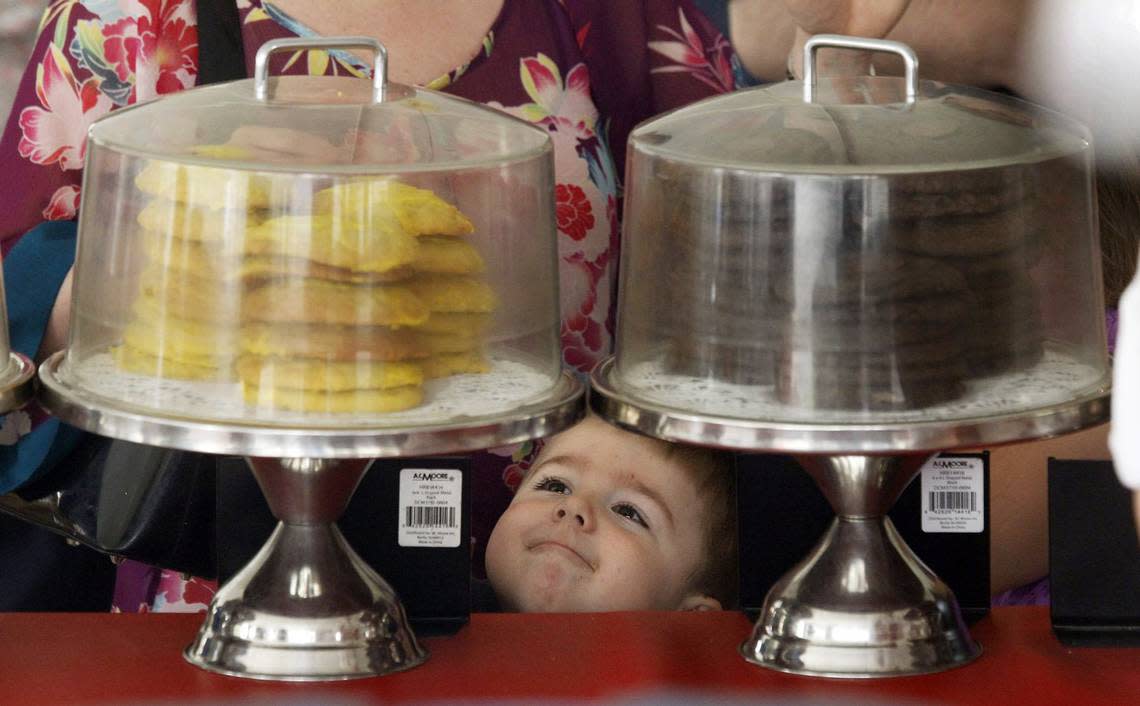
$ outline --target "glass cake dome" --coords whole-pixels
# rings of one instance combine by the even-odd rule
[[[560,374],[552,147],[545,132],[503,113],[445,94],[358,77],[262,77],[195,89],[115,112],[91,126],[81,209],[70,337],[58,379],[102,404],[146,414],[262,425],[396,425],[445,423],[517,407],[552,390]]]
[[[918,79],[912,75],[785,82],[706,100],[640,125],[630,138],[616,349],[609,380],[623,396],[651,405],[731,418],[796,423],[903,423],[937,419],[966,419],[1047,406],[1107,388],[1109,378],[1090,138],[1085,128],[1055,113],[1005,95]]]

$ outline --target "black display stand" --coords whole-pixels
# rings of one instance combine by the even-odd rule
[[[1121,485],[1110,461],[1066,460],[1050,459],[1048,468],[1051,606],[1052,629],[1061,642],[1074,646],[1140,646],[1140,545],[1133,517],[1130,491]]]

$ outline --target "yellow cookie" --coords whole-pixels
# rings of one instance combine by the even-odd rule
[[[270,219],[250,231],[245,250],[247,255],[270,255],[294,257],[313,261],[321,264],[363,272],[383,273],[410,266],[418,255],[418,247],[415,237],[402,228],[392,216],[374,218],[366,225],[354,220],[326,214],[312,215],[290,215]]]
[[[432,356],[421,362],[424,374],[427,379],[432,379],[467,373],[478,374],[490,372],[491,368],[490,364],[481,351],[471,351],[452,353],[440,353]]]
[[[139,276],[139,296],[135,304],[154,314],[154,318],[176,318],[212,322],[219,324],[236,324],[240,317],[243,290],[241,280],[212,280],[199,277],[190,272],[171,269],[163,271],[156,267],[149,267]]]
[[[207,362],[184,362],[165,357],[160,358],[125,345],[114,347],[113,352],[116,363],[125,371],[164,378],[194,380],[226,380],[232,377],[228,368],[219,368]]]
[[[236,351],[236,339],[231,328],[167,316],[153,316],[150,310],[127,325],[123,333],[123,340],[126,345],[138,351],[179,361],[217,367],[227,365]],[[148,310],[152,309],[152,305],[148,303],[142,306]]]
[[[335,267],[300,258],[267,256],[266,255],[243,257],[239,266],[240,275],[247,280],[256,280],[274,278],[305,277],[343,283],[366,284],[398,282],[410,278],[414,273],[411,268],[398,268],[382,272],[366,272],[348,268]]]
[[[173,269],[192,273],[202,278],[217,278],[230,275],[239,264],[243,243],[239,238],[227,239],[210,243],[166,236],[155,231],[143,231],[140,236],[147,264],[161,270]]]
[[[243,309],[246,319],[251,321],[337,324],[360,326],[416,326],[426,321],[429,312],[423,301],[402,284],[388,285],[356,285],[335,283],[319,280],[303,280],[272,281],[247,291],[243,299]]]
[[[494,292],[487,283],[471,277],[457,276],[446,276],[425,274],[408,281],[403,285],[424,301],[431,312],[490,312],[494,310],[497,302]]]
[[[459,209],[442,199],[430,190],[414,187],[393,179],[380,179],[353,181],[336,185],[317,193],[314,198],[313,207],[314,213],[337,213],[362,221],[370,221],[376,214],[393,213],[407,232],[415,235],[434,234],[459,236],[474,232],[473,224]]]
[[[192,152],[197,155],[209,157],[217,159],[240,160],[247,160],[254,157],[253,153],[248,149],[239,145],[227,144],[210,144],[206,145],[199,145],[192,148]]]
[[[482,272],[485,267],[484,260],[477,250],[467,241],[452,237],[432,236],[418,237],[419,251],[413,266],[416,271],[430,273],[455,274],[473,274]]]
[[[140,212],[137,218],[138,223],[145,229],[162,235],[194,242],[207,242],[214,244],[220,241],[241,242],[247,230],[260,224],[265,219],[261,211],[217,209],[194,206],[165,199],[157,198],[152,200]]]
[[[307,390],[344,391],[360,389],[383,389],[422,384],[424,378],[422,368],[416,363],[372,361],[328,361],[317,359],[268,357],[244,355],[237,362],[237,374],[246,383],[279,388],[299,388]]]
[[[247,403],[264,407],[303,412],[334,413],[383,413],[399,411],[416,406],[423,401],[423,389],[417,385],[377,390],[358,390],[329,392],[322,390],[307,390],[267,387],[245,383],[242,389]]]
[[[417,329],[428,333],[445,334],[451,334],[473,338],[483,333],[490,325],[492,318],[490,314],[484,313],[452,312],[432,312],[427,320]]]
[[[209,308],[199,305],[193,298],[164,301],[156,299],[150,295],[145,294],[136,297],[131,308],[131,312],[139,323],[172,327],[193,326],[193,331],[200,332],[212,339],[219,339],[220,332],[233,330],[241,321],[241,311],[236,302],[225,307]],[[187,336],[197,334],[188,332]]]
[[[267,207],[269,203],[270,184],[266,177],[239,170],[190,165],[167,161],[151,161],[135,178],[135,185],[144,193],[185,204],[214,209],[229,209],[237,211]]]
[[[395,329],[377,326],[371,327],[310,324],[292,324],[284,326],[247,323],[242,326],[240,334],[241,348],[244,352],[260,355],[284,355],[347,361],[364,359],[380,361],[393,361],[424,358],[431,352],[413,328]]]
[[[429,350],[431,354],[442,353],[458,353],[468,351],[478,347],[481,342],[480,337],[453,333],[435,333],[419,332],[418,339],[425,348]]]

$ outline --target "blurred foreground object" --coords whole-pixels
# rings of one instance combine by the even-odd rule
[[[1020,64],[1024,82],[1020,92],[1062,110],[1092,127],[1096,139],[1098,159],[1110,162],[1134,153],[1140,137],[1137,118],[1140,114],[1140,86],[1133,73],[1140,60],[1140,0],[1090,0],[1076,4],[1065,0],[1040,0],[1036,4],[1025,33]]]
[[[36,0],[0,0],[0,112],[6,118],[19,83],[22,72],[36,37],[35,28],[44,4]]]
[[[1124,484],[1135,491],[1134,502],[1137,530],[1140,534],[1140,440],[1134,432],[1140,427],[1140,284],[1135,278],[1120,298],[1119,309],[1120,322],[1118,330],[1113,372],[1112,427],[1109,438],[1109,443],[1117,473]]]

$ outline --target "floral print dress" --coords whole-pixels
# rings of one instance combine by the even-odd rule
[[[555,146],[556,204],[561,286],[561,334],[565,366],[583,374],[609,352],[612,343],[621,189],[627,136],[637,123],[660,112],[734,88],[741,71],[730,45],[687,0],[505,0],[476,57],[426,86],[486,104],[547,129]],[[34,356],[53,301],[71,261],[66,256],[46,257],[61,235],[50,223],[73,221],[78,211],[87,126],[119,107],[195,86],[198,72],[197,16],[194,0],[56,0],[49,5],[0,144],[0,162],[9,186],[0,192],[0,231],[7,270],[36,267],[36,284],[8,294],[13,305],[13,348]],[[69,430],[34,407],[8,414],[0,431],[0,492],[16,487],[46,465]],[[530,444],[474,455],[476,566],[481,566],[482,546],[498,514],[481,508],[504,508],[538,444]],[[127,564],[119,574],[137,589],[132,597],[121,593],[117,604],[124,609],[202,609],[209,598],[209,585],[196,580],[185,583],[166,572]],[[237,0],[248,73],[257,49],[269,39],[312,34],[269,2]],[[350,55],[336,51],[311,50],[273,56],[272,73],[367,75],[367,68]]]

